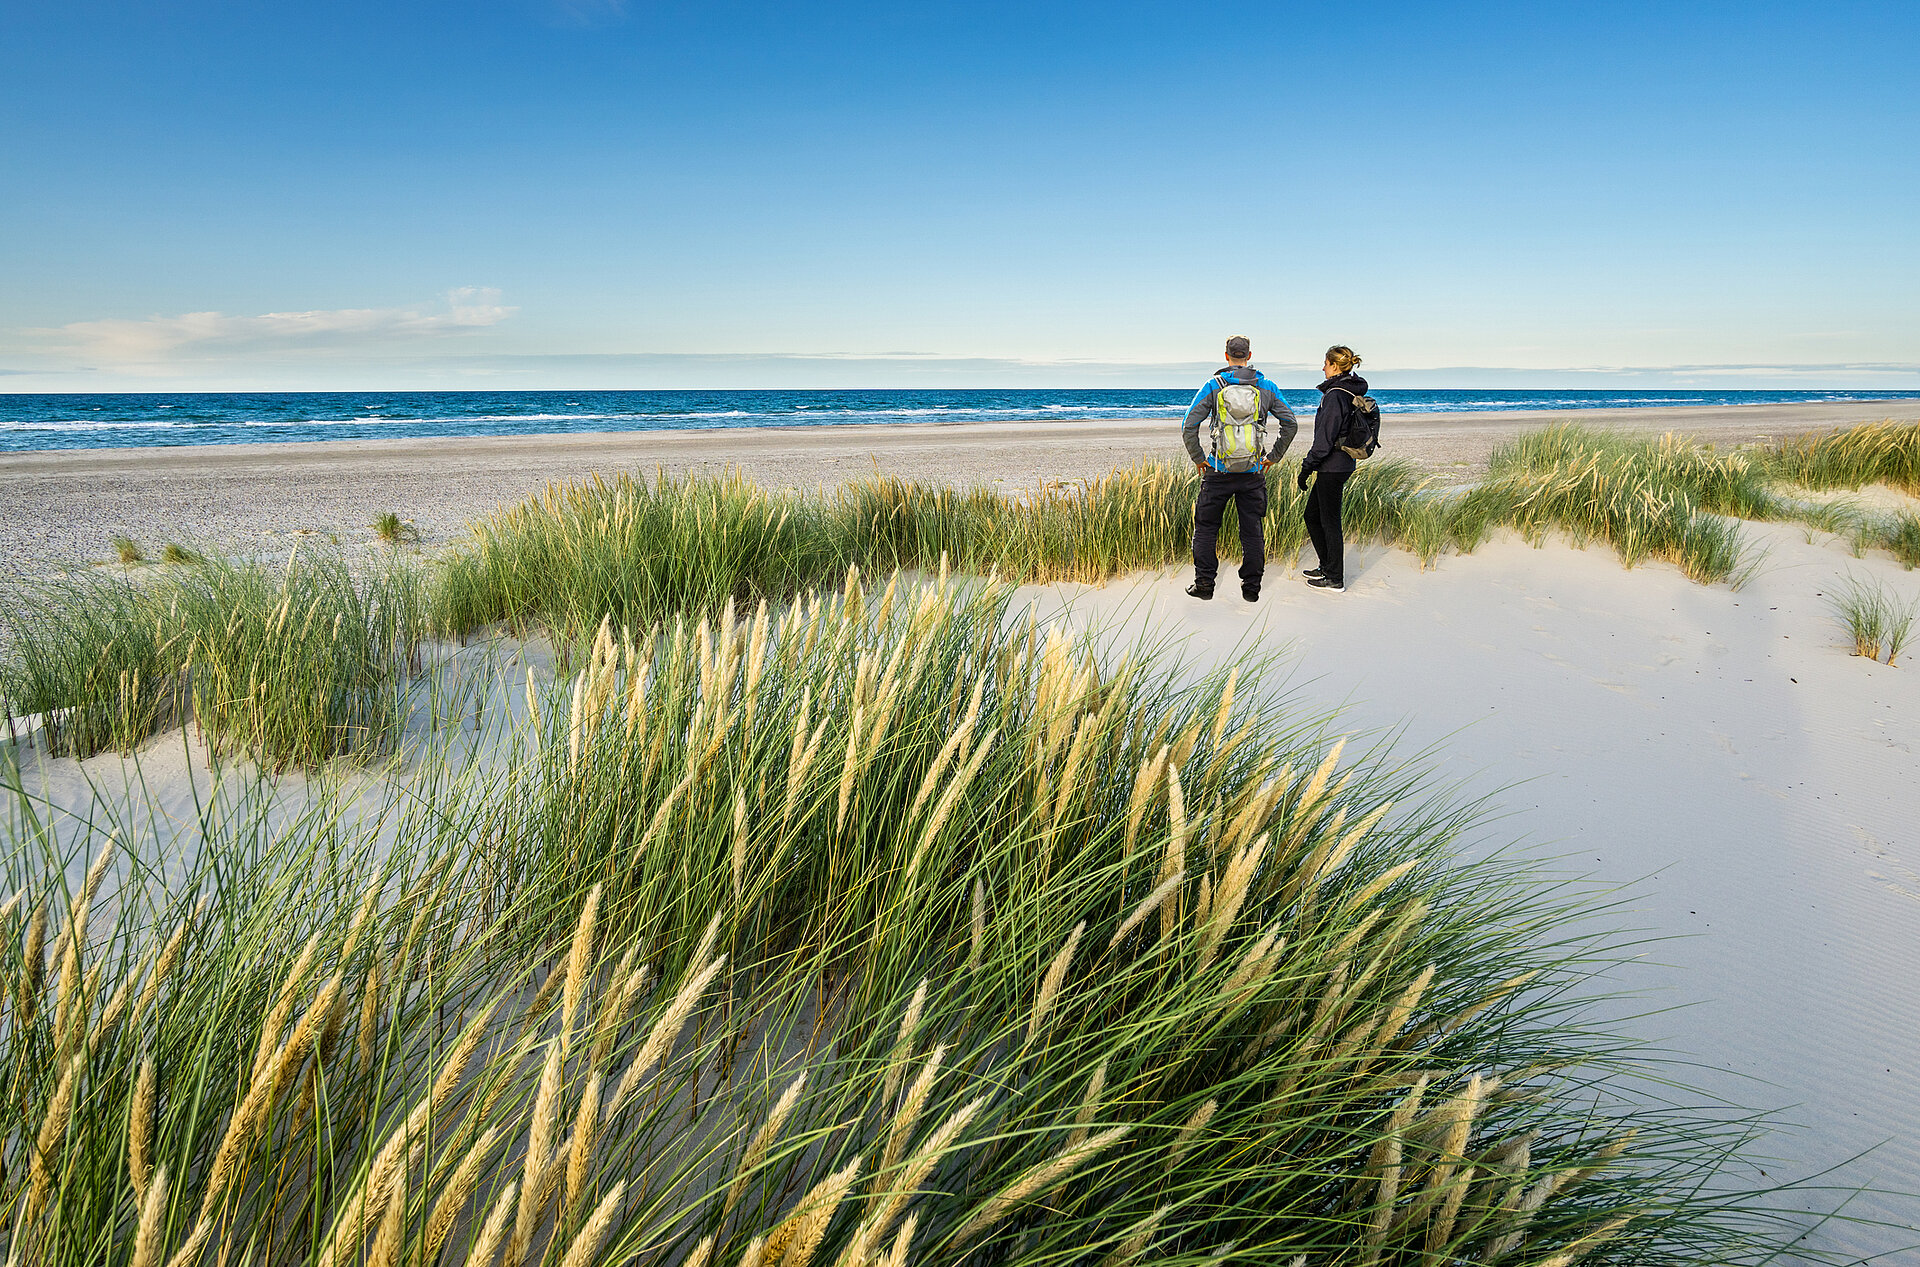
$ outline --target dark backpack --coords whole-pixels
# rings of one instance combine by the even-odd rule
[[[1365,461],[1379,446],[1380,415],[1377,402],[1369,395],[1354,393],[1344,388],[1334,387],[1350,396],[1351,406],[1343,431],[1336,439],[1336,446],[1356,461]]]

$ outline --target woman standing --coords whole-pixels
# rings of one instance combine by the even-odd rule
[[[1306,492],[1310,475],[1315,477],[1304,511],[1306,529],[1317,554],[1317,566],[1304,572],[1311,586],[1335,592],[1344,592],[1341,502],[1345,484],[1357,465],[1354,458],[1339,448],[1353,410],[1353,397],[1367,393],[1367,381],[1352,372],[1362,361],[1348,346],[1329,347],[1323,366],[1324,380],[1317,388],[1323,395],[1315,417],[1313,443],[1302,461],[1297,483]]]

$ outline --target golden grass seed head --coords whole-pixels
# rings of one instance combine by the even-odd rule
[[[1083,919],[1077,924],[1064,945],[1051,962],[1039,988],[1024,1045],[1030,1045],[1043,1027],[1062,988],[1077,945],[1087,925]]]
[[[931,979],[923,977],[918,984],[903,1015],[896,1040],[885,1075],[881,1097],[882,1103],[891,1100],[905,1064],[912,1056],[914,1035],[918,1030]]]
[[[510,1180],[497,1196],[491,1210],[473,1244],[466,1262],[468,1267],[492,1267],[506,1234],[508,1222],[517,1209],[518,1180]]]
[[[1021,1203],[1050,1189],[1068,1177],[1081,1166],[1130,1134],[1133,1128],[1129,1125],[1116,1127],[1088,1139],[1076,1147],[1063,1149],[1052,1158],[1034,1165],[995,1195],[980,1205],[953,1235],[953,1245],[963,1246],[1001,1221]]]
[[[1139,1261],[1146,1251],[1157,1228],[1172,1208],[1167,1205],[1161,1205],[1134,1225],[1118,1247],[1101,1262],[1100,1267],[1130,1267]]]
[[[638,1087],[639,1082],[666,1054],[676,1040],[701,995],[726,962],[726,955],[720,955],[713,959],[706,967],[686,981],[654,1026],[623,1077],[608,1109],[609,1117],[621,1110]]]
[[[1179,888],[1185,881],[1185,871],[1177,871],[1160,879],[1156,886],[1135,908],[1116,930],[1106,949],[1106,953],[1111,953],[1126,936],[1158,910]]]
[[[1168,1168],[1177,1167],[1184,1157],[1218,1111],[1219,1103],[1217,1099],[1209,1099],[1195,1110],[1182,1124],[1177,1132],[1170,1150]]]
[[[534,1184],[551,1159],[559,1114],[559,1103],[562,1080],[562,1048],[558,1042],[551,1042],[543,1065],[530,1115],[524,1174],[526,1185],[523,1194],[523,1206],[534,1196]]]
[[[862,1158],[856,1155],[847,1166],[823,1179],[803,1198],[798,1212],[789,1221],[792,1230],[784,1254],[780,1259],[780,1267],[808,1267],[821,1242],[832,1219],[860,1171]]]
[[[908,1201],[919,1193],[921,1186],[939,1163],[953,1150],[959,1137],[987,1103],[987,1097],[981,1096],[960,1107],[929,1135],[921,1147],[910,1159],[898,1176],[888,1180],[879,1207],[868,1215],[865,1226],[874,1244],[882,1239]]]
[[[211,1218],[201,1217],[187,1239],[167,1262],[167,1267],[186,1267],[198,1261],[202,1251],[215,1228]]]
[[[500,995],[489,1001],[467,1025],[445,1060],[431,1087],[429,1099],[437,1108],[444,1107],[461,1084],[475,1052],[486,1037],[491,1020],[507,997]]]
[[[939,1072],[947,1047],[939,1044],[930,1053],[920,1073],[908,1087],[902,1102],[889,1127],[887,1142],[878,1174],[888,1174],[902,1157]]]
[[[796,1106],[807,1079],[807,1072],[803,1070],[781,1095],[765,1120],[750,1139],[739,1164],[723,1206],[722,1217],[731,1212],[742,1194],[749,1179],[758,1168]]]
[[[62,1070],[39,1126],[29,1167],[29,1194],[24,1214],[18,1226],[31,1227],[44,1207],[52,1184],[53,1174],[52,1161],[56,1153],[63,1150],[79,1079],[83,1068],[84,1058],[76,1055]]]
[[[595,923],[604,885],[596,883],[590,890],[583,905],[572,941],[566,969],[560,1037],[562,1048],[566,1046],[573,1032],[581,998],[593,969],[592,965],[595,940]]]
[[[128,1149],[128,1165],[129,1177],[135,1192],[144,1198],[154,1170],[152,1159],[152,1139],[156,1107],[156,1074],[151,1056],[141,1059],[129,1112]]]
[[[986,925],[985,893],[982,881],[976,877],[972,890],[972,911],[968,965],[968,975],[976,975],[983,960]]]
[[[366,1259],[366,1267],[393,1267],[401,1249],[405,1212],[407,1203],[405,1177],[402,1173],[387,1191],[385,1202],[385,1211]]]
[[[1074,1129],[1068,1134],[1067,1147],[1074,1147],[1085,1141],[1089,1134],[1089,1127],[1098,1115],[1102,1106],[1106,1079],[1111,1057],[1104,1059],[1090,1080],[1074,1119]]]
[[[362,1003],[356,1040],[356,1062],[359,1077],[364,1081],[371,1069],[375,1046],[381,1002],[380,966],[377,962],[369,965],[362,988]]]
[[[487,1127],[445,1179],[440,1196],[429,1215],[423,1234],[422,1261],[435,1262],[460,1213],[477,1188],[481,1169],[501,1138],[499,1127]]]
[[[129,1267],[159,1267],[163,1251],[161,1242],[165,1232],[169,1187],[165,1169],[162,1165],[152,1176],[151,1181],[140,1190],[139,1215]]]
[[[604,1076],[603,1072],[596,1070],[592,1075],[577,1112],[568,1155],[565,1189],[565,1209],[573,1208],[584,1190],[596,1140]]]

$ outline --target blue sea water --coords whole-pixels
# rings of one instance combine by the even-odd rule
[[[0,451],[330,440],[934,422],[1022,422],[1040,425],[1060,419],[1174,416],[1184,411],[1194,391],[1189,387],[1164,389],[1056,389],[400,392],[107,394],[0,394]],[[1375,392],[1384,412],[1495,413],[1508,411],[1808,402],[1861,402],[1909,398],[1911,391],[1451,390],[1381,389]],[[1311,386],[1281,388],[1296,410],[1311,411],[1319,397]]]

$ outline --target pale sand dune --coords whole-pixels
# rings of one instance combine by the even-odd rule
[[[576,481],[597,473],[738,469],[769,486],[810,489],[878,470],[912,479],[958,485],[1086,479],[1147,457],[1184,461],[1176,417],[1160,419],[820,427],[49,451],[0,454],[0,573],[107,559],[111,536],[124,532],[154,553],[168,541],[202,542],[228,549],[284,548],[301,533],[366,543],[372,517],[388,510],[415,521],[427,546],[463,536],[470,521],[541,490],[550,481]],[[1678,431],[1714,442],[1735,443],[1887,417],[1920,421],[1920,401],[1881,403],[1551,411],[1491,415],[1391,414],[1384,423],[1387,455],[1408,458],[1445,479],[1470,478],[1498,442],[1547,423],[1574,421],[1623,430]],[[1308,407],[1312,392],[1293,392],[1295,406]]]
[[[1253,638],[1281,651],[1285,688],[1306,708],[1343,710],[1337,729],[1362,734],[1399,730],[1399,753],[1432,749],[1439,777],[1486,796],[1494,821],[1470,850],[1511,841],[1563,872],[1588,877],[1626,900],[1602,920],[1646,943],[1645,958],[1603,985],[1645,993],[1623,1009],[1626,1028],[1687,1064],[1668,1073],[1739,1108],[1779,1110],[1787,1126],[1761,1142],[1757,1183],[1803,1179],[1838,1165],[1828,1184],[1920,1192],[1920,834],[1920,780],[1920,647],[1911,666],[1890,667],[1849,656],[1824,597],[1845,574],[1879,579],[1910,601],[1920,600],[1920,574],[1789,527],[1748,526],[1771,554],[1744,590],[1698,586],[1663,564],[1624,570],[1610,551],[1500,540],[1423,573],[1409,555],[1370,547],[1357,553],[1345,596],[1310,591],[1276,559],[1261,604],[1245,605],[1226,584],[1211,604],[1184,596],[1185,571],[1127,578],[1105,586],[1030,587],[1020,601],[1125,639],[1174,637],[1203,672]],[[160,849],[181,869],[208,778],[203,756],[175,733],[154,740],[134,764],[108,754],[83,763],[26,755],[28,779],[67,814],[94,815],[134,790],[187,829]],[[1893,1227],[1827,1221],[1807,1245],[1860,1260],[1913,1247],[1920,1200],[1867,1193],[1845,1211]],[[542,650],[461,651],[510,708]],[[296,776],[279,782],[277,818],[299,811],[311,788]],[[1791,1198],[1809,1210],[1831,1209],[1841,1198],[1830,1191]],[[389,798],[375,778],[359,784],[375,813]]]
[[[1825,598],[1846,574],[1878,578],[1908,601],[1920,600],[1920,572],[1905,572],[1882,554],[1855,560],[1839,542],[1789,526],[1747,525],[1770,556],[1744,590],[1698,586],[1662,564],[1624,570],[1609,550],[1498,541],[1423,573],[1411,556],[1370,546],[1357,552],[1345,596],[1307,590],[1275,559],[1263,603],[1240,603],[1229,578],[1212,604],[1185,598],[1183,570],[1096,587],[1052,586],[1026,595],[1084,622],[1181,636],[1203,666],[1257,634],[1288,650],[1292,686],[1307,705],[1345,708],[1343,726],[1365,733],[1400,728],[1402,751],[1440,751],[1440,773],[1492,798],[1494,836],[1628,893],[1617,923],[1651,940],[1644,963],[1611,984],[1653,992],[1632,1029],[1696,1065],[1681,1078],[1740,1106],[1780,1109],[1795,1126],[1764,1141],[1771,1180],[1801,1179],[1866,1152],[1827,1182],[1920,1192],[1920,778],[1920,647],[1897,669],[1849,656]],[[182,821],[195,804],[183,780],[204,766],[173,734],[150,744],[137,775],[117,758],[32,763],[59,803],[84,815],[95,805],[87,776],[110,788],[136,777]],[[1809,1244],[1856,1258],[1899,1253],[1920,1241],[1920,1201],[1865,1194],[1846,1212],[1897,1227],[1826,1222]],[[928,438],[916,460],[953,466],[953,453],[969,453],[974,479],[1059,450],[1010,438],[990,451],[975,436],[944,447]],[[182,468],[176,475],[209,500],[238,485],[197,482]],[[298,485],[319,468],[300,468],[275,479]],[[1872,489],[1875,505],[1912,502]],[[456,497],[447,517],[470,513]]]
[[[1663,564],[1624,570],[1610,550],[1498,541],[1422,574],[1411,556],[1370,547],[1349,563],[1346,595],[1321,594],[1276,568],[1257,607],[1240,601],[1228,575],[1210,604],[1184,596],[1185,572],[1055,591],[1080,622],[1163,628],[1203,661],[1226,655],[1251,634],[1287,647],[1292,686],[1306,705],[1343,708],[1342,729],[1403,731],[1402,750],[1443,749],[1440,770],[1507,813],[1492,834],[1628,893],[1620,924],[1666,940],[1648,946],[1644,964],[1612,985],[1651,992],[1641,1007],[1678,1009],[1632,1021],[1633,1031],[1700,1067],[1676,1071],[1679,1079],[1749,1108],[1777,1108],[1793,1127],[1763,1141],[1771,1179],[1799,1179],[1873,1149],[1827,1182],[1920,1192],[1920,700],[1920,655],[1896,668],[1850,656],[1824,597],[1844,574],[1877,577],[1910,602],[1920,601],[1920,577],[1883,556],[1855,559],[1836,541],[1809,544],[1800,528],[1747,526],[1771,551],[1762,572],[1740,591],[1697,585]],[[1920,1245],[1920,1200],[1862,1195],[1846,1213],[1901,1225],[1898,1229],[1827,1223],[1808,1243],[1859,1258]]]

